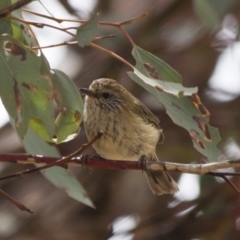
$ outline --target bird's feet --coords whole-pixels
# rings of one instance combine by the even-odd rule
[[[83,166],[87,163],[89,163],[93,156],[89,154],[85,154],[87,155],[81,155],[80,158],[81,164],[83,169],[85,167]]]
[[[139,167],[143,168],[142,169],[142,171],[146,171],[147,170],[147,166],[146,168],[148,161],[148,159],[146,155],[143,155],[139,158],[138,163]]]

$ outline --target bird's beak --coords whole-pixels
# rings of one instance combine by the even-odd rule
[[[86,95],[90,97],[96,97],[95,93],[91,90],[87,88],[80,88],[80,91]]]

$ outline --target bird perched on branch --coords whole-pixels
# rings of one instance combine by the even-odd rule
[[[159,161],[155,152],[157,144],[162,135],[162,130],[159,124],[159,119],[141,102],[116,81],[111,79],[104,78],[93,81],[89,88],[80,88],[81,92],[85,94],[84,109],[84,114],[83,118],[86,134],[89,141],[96,136],[100,130],[104,132],[100,139],[93,143],[93,147],[101,157],[111,160],[118,160],[137,161],[145,155],[149,161]],[[159,195],[178,191],[178,187],[176,183],[167,172],[156,173],[149,171],[144,171],[150,188],[154,194]]]

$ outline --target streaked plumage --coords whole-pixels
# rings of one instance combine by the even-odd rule
[[[123,87],[114,80],[104,78],[96,80],[90,85],[89,89],[81,89],[82,92],[86,94],[84,105],[84,123],[86,135],[89,140],[96,136],[99,131],[103,131],[103,136],[93,144],[94,148],[101,157],[112,160],[121,160],[138,161],[143,154],[151,161],[158,161],[155,151],[156,146],[162,134],[162,130],[159,124],[159,119],[142,103]],[[177,185],[171,177],[166,173],[154,173],[147,171],[146,176],[150,187],[154,194],[160,195],[160,194],[177,192],[178,188]]]

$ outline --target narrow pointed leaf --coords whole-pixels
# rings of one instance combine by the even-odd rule
[[[195,148],[210,161],[217,161],[221,154],[217,147],[220,140],[220,137],[217,129],[209,125],[209,118],[210,114],[194,91],[189,96],[185,96],[179,97],[179,95],[170,93],[169,91],[163,91],[155,86],[159,86],[158,79],[156,78],[164,79],[165,82],[171,83],[181,83],[181,78],[179,74],[175,72],[172,68],[161,60],[135,45],[132,53],[136,61],[136,68],[142,74],[136,74],[136,71],[129,73],[129,76],[137,83],[143,87],[153,95],[158,101],[164,105],[167,113],[176,124],[186,129],[192,139]],[[189,92],[184,90],[185,93],[191,93],[191,91]],[[148,81],[150,77],[151,81]]]
[[[46,178],[53,184],[57,187],[63,190],[72,198],[90,207],[94,208],[94,205],[88,196],[86,191],[78,181],[71,173],[70,170],[66,170],[60,167],[53,167],[48,169],[41,171]],[[29,154],[36,155],[36,154],[41,155],[57,157],[61,157],[56,147],[47,143],[36,135],[34,132],[29,129],[26,136],[24,138],[23,142],[25,149]]]

